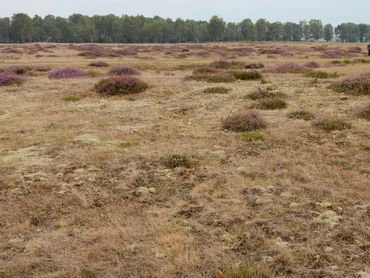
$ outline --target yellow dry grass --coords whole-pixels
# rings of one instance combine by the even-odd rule
[[[148,90],[136,95],[117,97],[99,97],[92,88],[106,74],[108,69],[94,69],[96,76],[76,79],[49,80],[46,73],[32,76],[21,86],[0,87],[0,277],[223,277],[231,269],[250,264],[267,266],[272,277],[355,277],[361,272],[370,272],[370,122],[353,116],[352,109],[369,102],[369,96],[345,96],[328,89],[331,79],[314,82],[302,74],[264,73],[265,85],[258,81],[238,81],[223,85],[232,90],[227,94],[206,94],[202,92],[213,84],[183,79],[194,69],[218,59],[262,63],[268,66],[289,61],[304,64],[310,61],[318,62],[322,70],[348,76],[370,72],[370,63],[334,64],[311,47],[324,45],[319,43],[203,44],[202,50],[221,49],[222,53],[211,52],[210,56],[166,54],[166,48],[142,51],[135,57],[97,58],[112,65],[129,64],[142,69],[141,78],[151,86]],[[230,114],[250,107],[254,102],[243,98],[258,88],[270,86],[286,94],[287,109],[261,112],[269,127],[261,132],[265,139],[257,142],[244,142],[239,133],[222,130],[222,120]],[[78,52],[65,45],[58,45],[52,49],[54,57],[0,53],[0,64],[48,65],[52,68],[70,66],[86,70],[91,59],[77,56]],[[287,114],[297,110],[307,110],[315,114],[341,117],[352,123],[352,129],[328,133],[312,127],[308,121],[288,119]],[[196,159],[195,167],[167,169],[163,162],[170,154],[181,154]],[[259,47],[277,47],[289,49],[290,56],[258,54]],[[249,47],[255,50],[251,55],[239,57],[231,49]],[[349,44],[324,44],[330,47],[349,48]],[[64,101],[66,96],[78,96],[76,101]],[[346,59],[368,58],[359,54]]]

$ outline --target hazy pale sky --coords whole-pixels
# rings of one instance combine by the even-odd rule
[[[320,19],[325,23],[331,23],[336,24],[345,22],[364,23],[370,23],[370,0],[227,0],[223,1],[209,0],[15,0],[11,1],[7,0],[0,0],[0,17],[10,16],[14,13],[19,12],[25,12],[32,16],[36,14],[43,16],[50,14],[61,16],[68,16],[74,13],[80,13],[88,15],[92,15],[97,14],[102,15],[112,13],[118,15],[126,14],[133,15],[141,14],[147,16],[151,16],[158,15],[162,17],[177,18],[177,17],[195,19],[207,20],[213,15],[218,15],[222,17],[227,21],[238,22],[245,18],[250,18],[253,20],[260,18],[265,18],[271,21],[290,21],[297,22],[301,19],[308,19],[315,18]]]

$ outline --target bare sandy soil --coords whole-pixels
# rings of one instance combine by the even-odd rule
[[[90,75],[76,79],[49,79],[47,72],[29,73],[25,84],[0,87],[0,277],[275,277],[370,277],[370,122],[355,116],[353,110],[369,102],[369,95],[356,96],[335,92],[329,86],[333,81],[370,72],[370,59],[366,57],[366,46],[358,44],[363,50],[362,54],[346,51],[357,45],[313,43],[247,43],[241,44],[167,45],[105,45],[104,49],[126,49],[128,54],[115,57],[80,57],[83,46],[40,44],[35,51],[33,45],[14,46],[19,54],[8,50],[9,45],[0,46],[0,67],[15,65],[62,67],[69,66],[85,70]],[[315,60],[318,64],[318,70],[338,73],[339,77],[316,80],[301,73],[278,73],[260,69],[265,80],[238,80],[232,83],[218,84],[186,79],[195,69],[220,59],[245,63],[263,63],[266,68],[289,61],[302,65]],[[287,105],[285,109],[259,111],[269,125],[258,133],[264,140],[248,141],[242,139],[241,133],[225,130],[221,122],[230,114],[248,109],[257,102],[244,97],[260,88],[268,88],[283,93]],[[93,69],[87,65],[94,60],[101,60],[113,65],[128,64],[141,70],[140,78],[149,84],[149,89],[139,94],[109,97],[97,95],[93,86],[107,75],[108,68]],[[288,118],[289,112],[307,110],[315,116],[325,115],[344,119],[353,126],[349,129],[328,132],[313,126],[311,121]],[[171,155],[181,155],[194,162],[188,167],[170,167],[166,162]],[[204,88],[223,86],[231,90],[226,94],[206,94]],[[343,50],[335,57],[324,55],[325,49]]]

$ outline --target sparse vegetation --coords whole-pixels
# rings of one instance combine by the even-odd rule
[[[258,89],[251,93],[245,96],[246,99],[255,100],[259,100],[267,98],[281,98],[285,97],[285,94],[282,93],[278,91],[278,92],[275,91],[271,88],[258,88]]]
[[[223,120],[223,128],[231,131],[240,132],[257,130],[266,128],[267,124],[267,123],[257,111],[251,110],[246,110],[246,111],[235,113],[229,116]]]
[[[121,66],[116,66],[112,68],[109,72],[110,75],[138,75],[139,73],[138,69],[135,68],[131,66],[125,65],[119,65]]]
[[[206,89],[205,88],[204,93],[211,94],[226,94],[231,90],[225,87],[211,87]]]
[[[356,115],[361,118],[368,120],[370,120],[370,103],[367,104],[367,105],[360,107],[356,109]]]
[[[262,141],[264,140],[264,135],[258,132],[252,131],[248,131],[250,132],[243,132],[241,135],[242,140],[247,142]]]
[[[212,74],[202,74],[192,75],[188,77],[187,76],[187,80],[205,81],[211,83],[230,83],[236,81],[236,79],[233,74],[223,72],[222,73]]]
[[[307,73],[304,76],[313,78],[322,79],[337,78],[339,76],[336,72],[328,73],[330,72],[318,71],[311,71]]]
[[[73,95],[69,96],[65,96],[63,99],[64,101],[69,102],[75,102],[80,100],[81,98],[77,96]]]
[[[281,73],[302,73],[306,72],[310,70],[308,67],[292,62],[288,62],[288,63],[279,64],[265,69],[266,72]]]

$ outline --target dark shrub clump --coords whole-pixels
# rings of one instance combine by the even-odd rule
[[[267,124],[267,123],[257,111],[251,110],[247,110],[245,111],[233,114],[229,116],[225,119],[223,121],[223,128],[229,130],[239,132],[249,131],[261,129],[266,128]]]
[[[213,74],[198,74],[187,77],[188,80],[205,81],[211,83],[228,83],[236,81],[236,79],[233,74],[222,72],[221,73]]]
[[[140,93],[148,88],[148,85],[140,79],[128,76],[118,76],[115,77],[104,79],[99,82],[95,85],[95,89],[99,94],[104,95],[123,95]]]
[[[26,80],[26,78],[21,76],[19,76],[13,73],[5,72],[0,72],[0,86],[17,85],[19,85],[25,82]]]
[[[308,111],[302,110],[298,110],[300,111],[295,111],[288,114],[288,118],[293,119],[298,119],[307,121],[311,120],[315,118],[314,114]]]
[[[86,76],[86,73],[83,71],[79,69],[73,68],[59,68],[61,69],[56,69],[49,71],[48,77],[50,78],[48,79],[56,79],[73,78],[77,78]]]
[[[193,75],[210,74],[213,74],[218,72],[217,69],[209,67],[202,67],[197,69],[196,68],[193,72]]]
[[[266,98],[272,98],[276,97],[276,98],[285,96],[286,95],[280,92],[275,92],[271,89],[266,88],[258,88],[257,90],[250,94],[245,97],[246,99],[257,100],[263,99]]]
[[[166,159],[165,157],[164,164],[165,166],[172,169],[180,167],[190,168],[196,165],[197,161],[194,159],[184,155],[176,154],[172,154],[174,155],[169,155]]]
[[[135,68],[127,65],[120,65],[122,66],[117,66],[112,68],[109,72],[110,75],[138,75],[139,73],[138,69]]]
[[[342,93],[344,93],[354,95],[370,95],[370,74],[366,74],[355,78],[349,78],[332,84],[332,88],[336,91]]]
[[[263,78],[262,74],[260,72],[256,71],[237,71],[232,73],[237,80],[258,80]]]
[[[265,110],[272,110],[285,109],[287,106],[287,104],[285,100],[275,97],[268,97],[270,98],[266,98],[260,99],[258,103],[253,106],[253,108],[255,108]]]
[[[212,88],[208,88],[204,90],[204,93],[211,94],[227,94],[230,90],[230,89],[223,87],[210,87]]]
[[[109,65],[109,64],[103,61],[91,61],[93,62],[89,63],[89,66],[94,67],[108,67]]]
[[[336,118],[329,118],[324,116],[320,116],[316,118],[315,119],[312,124],[313,124],[313,126],[329,132],[336,130],[342,130],[349,129],[351,128],[351,124],[342,119]]]
[[[310,62],[306,63],[308,64],[305,64],[306,67],[311,68],[319,68],[320,66],[317,62],[313,61]]]

